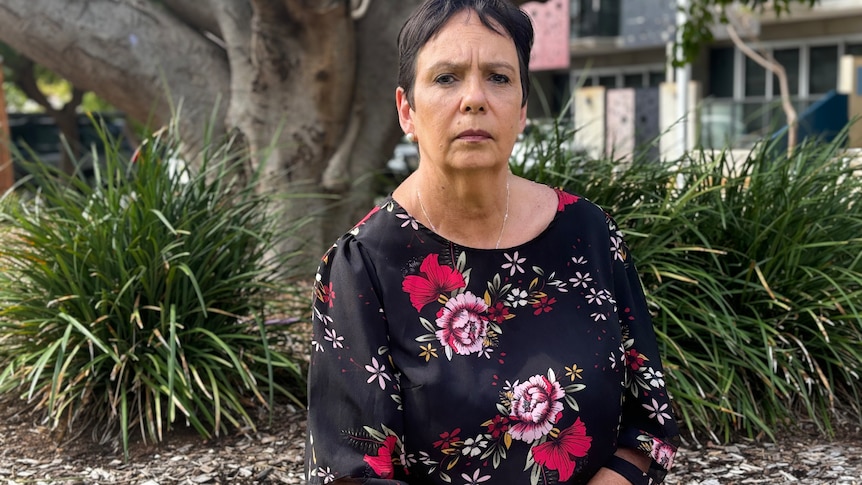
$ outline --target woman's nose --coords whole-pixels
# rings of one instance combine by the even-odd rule
[[[465,92],[462,99],[461,108],[462,112],[476,113],[481,112],[485,112],[487,101],[481,80],[476,79],[472,79],[465,83]]]

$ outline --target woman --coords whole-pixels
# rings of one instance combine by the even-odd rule
[[[396,100],[402,130],[419,145],[420,167],[323,257],[315,288],[314,335],[309,388],[309,440],[306,453],[308,482],[355,481],[372,484],[392,480],[411,484],[474,483],[658,483],[672,463],[677,433],[654,336],[638,277],[619,230],[609,216],[585,199],[516,177],[507,168],[515,140],[525,125],[529,56],[533,33],[529,18],[505,0],[428,0],[408,19],[399,36],[400,68]]]

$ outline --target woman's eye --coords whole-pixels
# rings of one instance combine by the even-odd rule
[[[491,81],[500,84],[508,84],[510,81],[509,77],[505,75],[499,74],[495,74],[491,76]]]
[[[455,81],[454,76],[453,76],[449,74],[445,74],[439,76],[435,78],[435,82],[439,84],[450,84]]]

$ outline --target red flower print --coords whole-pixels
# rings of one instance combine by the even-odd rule
[[[516,423],[510,427],[509,434],[515,439],[527,442],[532,442],[547,434],[552,428],[563,409],[563,405],[559,400],[563,398],[565,394],[558,382],[552,381],[542,375],[535,375],[526,382],[514,386],[509,419]]]
[[[317,297],[322,303],[327,303],[331,309],[333,306],[333,301],[335,298],[335,292],[333,288],[333,282],[330,282],[327,286],[320,283],[316,283],[316,293]]]
[[[369,464],[374,471],[380,478],[389,479],[393,478],[394,474],[393,457],[397,440],[395,436],[387,436],[378,451],[376,456],[364,455],[364,461]]]
[[[485,423],[488,429],[488,431],[491,435],[493,439],[497,439],[506,432],[509,428],[509,418],[499,415],[495,415],[492,419]]]
[[[553,309],[552,305],[556,303],[556,298],[544,296],[540,300],[536,302],[532,305],[535,309],[533,313],[535,315],[539,315],[544,312],[549,312]]]
[[[449,348],[459,355],[467,355],[474,353],[481,352],[484,346],[487,329],[487,318],[484,314],[487,309],[487,305],[484,301],[470,292],[466,292],[448,300],[441,314],[436,320],[437,325],[440,329],[435,334],[442,345]],[[451,352],[446,354],[451,357]]]
[[[565,482],[572,476],[575,463],[574,458],[585,457],[591,445],[592,438],[586,435],[586,427],[578,417],[576,421],[572,426],[561,431],[556,439],[552,438],[542,444],[535,446],[532,451],[535,462],[550,469],[558,471],[560,482]]]
[[[448,293],[456,289],[466,286],[463,276],[455,270],[447,266],[441,266],[438,261],[439,254],[429,254],[422,262],[420,268],[420,275],[407,275],[402,284],[403,290],[409,294],[412,305],[419,311],[427,304],[437,300],[440,294]]]
[[[502,302],[498,302],[492,307],[488,307],[488,314],[489,320],[493,321],[498,324],[503,322],[510,315],[508,307]]]
[[[380,210],[380,206],[375,206],[375,207],[371,209],[369,213],[364,216],[356,225],[355,223],[354,229],[357,228],[362,225],[373,215]]]
[[[627,364],[632,370],[637,371],[643,366],[646,360],[645,356],[641,354],[635,349],[630,349],[625,352],[625,356]]]
[[[564,210],[565,206],[570,204],[577,203],[580,199],[580,197],[570,194],[564,191],[559,189],[555,189],[558,195],[558,206],[557,211],[560,212]]]
[[[436,441],[432,444],[435,448],[446,449],[450,447],[454,443],[460,440],[459,433],[460,435],[460,428],[456,428],[451,432],[444,432],[439,435],[441,440]]]

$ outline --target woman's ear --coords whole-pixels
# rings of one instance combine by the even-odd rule
[[[414,127],[412,117],[412,109],[410,105],[406,91],[401,87],[397,87],[395,95],[399,119],[399,123],[404,133],[414,133]]]

